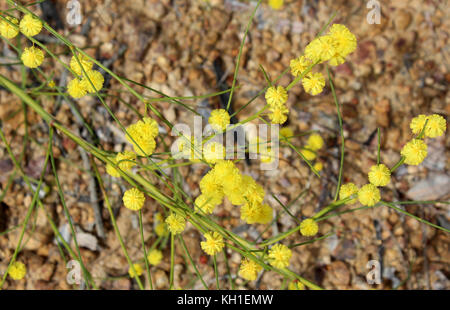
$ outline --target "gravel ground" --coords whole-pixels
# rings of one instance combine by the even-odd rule
[[[343,106],[345,145],[344,181],[365,184],[369,167],[376,162],[377,139],[376,131],[379,126],[382,135],[381,160],[389,166],[395,165],[402,147],[411,137],[409,122],[415,115],[437,113],[449,118],[450,110],[449,81],[449,10],[444,1],[401,0],[381,1],[381,23],[371,25],[366,20],[366,0],[322,0],[316,1],[286,0],[282,10],[274,11],[264,2],[256,15],[243,50],[238,80],[239,87],[233,96],[233,109],[239,109],[265,85],[259,66],[263,66],[271,78],[278,76],[312,39],[334,12],[339,11],[334,21],[346,25],[358,37],[358,47],[345,64],[333,69],[338,97]],[[56,5],[62,21],[60,32],[118,74],[172,96],[195,96],[218,91],[213,62],[218,58],[223,62],[224,82],[231,86],[239,46],[256,1],[218,0],[166,0],[100,1],[85,0],[81,3],[84,17],[82,26],[71,28],[65,21],[65,0]],[[386,207],[347,213],[320,223],[320,235],[335,230],[336,234],[315,243],[295,248],[291,264],[293,271],[327,289],[450,289],[449,234],[427,226]],[[328,84],[322,95],[312,97],[296,86],[289,95],[289,126],[296,134],[310,130],[319,130],[327,145],[319,154],[324,166],[321,180],[317,178],[290,148],[280,149],[280,168],[275,171],[260,171],[257,164],[239,163],[241,171],[253,175],[265,188],[268,203],[282,216],[262,237],[266,238],[296,226],[295,221],[284,212],[271,194],[286,204],[303,194],[291,207],[291,212],[299,218],[311,216],[333,198],[339,167],[339,131],[336,109]],[[102,289],[132,289],[137,287],[127,276],[128,265],[110,224],[107,209],[103,210],[104,238],[96,232],[93,204],[103,204],[98,198],[94,203],[90,183],[93,177],[84,171],[85,163],[78,146],[61,134],[54,149],[60,179],[71,216],[76,224],[83,259]],[[382,191],[383,200],[450,200],[450,134],[429,142],[429,156],[421,166],[404,166],[396,172],[390,185]],[[67,270],[55,243],[53,233],[43,211],[37,211],[25,236],[26,243],[18,257],[30,270],[23,281],[6,281],[5,289],[71,289],[66,280]],[[127,145],[123,135],[99,101],[90,96],[75,102],[98,135],[100,146],[107,150],[122,151]],[[122,181],[111,180],[101,167],[112,204],[117,213],[118,225],[133,261],[142,258],[137,215],[121,206],[121,196],[127,185]],[[20,155],[25,129],[20,99],[0,88],[0,116],[2,128],[16,155]],[[0,233],[21,223],[32,197],[17,173],[0,207]],[[38,179],[43,166],[48,133],[42,119],[29,110],[27,117],[32,140],[21,163],[28,175]],[[144,114],[144,107],[117,82],[106,78],[111,96],[105,101],[125,126],[137,120],[127,103]],[[239,210],[227,202],[213,214],[222,225],[253,241],[264,225],[249,226],[239,219]],[[189,224],[183,236],[207,284],[215,288],[214,269],[199,247],[201,235]],[[450,210],[447,204],[436,203],[431,205],[407,205],[404,210],[449,229]],[[67,102],[42,96],[42,105],[67,127],[85,136]],[[202,289],[191,267],[185,264],[181,246],[176,246],[175,287]],[[62,232],[68,232],[67,224],[50,169],[45,181],[51,189],[43,200]],[[0,236],[0,275],[4,272],[20,237],[20,228]],[[206,170],[204,165],[197,164],[179,169],[185,181],[184,189],[195,198],[199,193],[198,182]],[[236,278],[237,288],[281,289],[283,278],[272,272],[266,272],[256,281],[248,283]],[[154,242],[154,213],[164,211],[155,201],[148,200],[144,209],[144,230],[148,247]],[[192,114],[176,105],[162,102],[155,105],[170,122],[190,123]],[[171,248],[164,246],[164,262],[152,269],[156,288],[168,288]],[[3,191],[14,168],[2,143],[0,149],[0,185]],[[382,284],[373,286],[366,283],[367,262],[376,259],[383,265]],[[63,67],[47,58],[43,71],[54,74],[56,84],[66,85]],[[195,108],[207,110],[220,107],[219,98],[185,101]],[[263,106],[265,99],[261,96],[239,114],[238,119],[245,119]],[[20,83],[19,66],[0,66],[0,73]],[[241,256],[229,251],[232,274],[237,274]],[[67,63],[70,59],[66,49],[60,45],[47,43]],[[2,40],[0,44],[0,60],[13,53]],[[219,274],[226,275],[226,266],[222,256],[218,260]],[[299,234],[288,237],[287,243],[306,241]],[[146,96],[156,97],[152,90],[134,87]],[[298,146],[305,145],[306,137],[299,137],[292,142]],[[37,37],[41,42],[49,42],[49,34],[44,32]],[[158,139],[170,144],[173,138],[166,134]],[[285,86],[292,80],[287,74],[279,82]],[[43,15],[40,7],[33,7],[38,14]],[[228,282],[224,277],[221,282],[226,289]]]

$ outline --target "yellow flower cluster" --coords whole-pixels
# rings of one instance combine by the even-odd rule
[[[74,55],[70,61],[70,67],[77,76],[74,79],[70,80],[67,86],[67,91],[72,98],[78,99],[84,96],[88,93],[92,93],[99,92],[103,87],[104,82],[104,78],[100,72],[95,70],[92,70],[93,66],[93,62],[86,56],[84,54],[78,53],[76,57]]]
[[[167,225],[164,220],[163,216],[159,213],[157,213],[154,218],[154,230],[158,237],[163,237],[168,235],[168,232]]]
[[[353,183],[349,183],[342,185],[340,188],[339,194],[339,198],[342,200],[352,196],[358,193],[359,190],[357,186]],[[357,198],[354,198],[347,203],[349,204],[353,204],[357,202]]]
[[[26,274],[26,265],[21,262],[15,261],[11,266],[9,270],[9,276],[14,280],[20,280],[24,278]]]
[[[207,232],[209,233],[205,233],[204,238],[205,236],[206,241],[201,242],[201,247],[208,255],[213,256],[215,255],[223,249],[225,245],[223,238],[218,232]]]
[[[123,202],[126,208],[127,208],[131,210],[136,211],[140,210],[143,206],[145,202],[145,197],[144,195],[139,189],[135,188],[131,188],[124,193],[123,198]]]
[[[289,262],[292,256],[292,251],[286,246],[282,244],[276,244],[269,250],[268,255],[269,263],[276,268],[285,268],[289,266]]]
[[[225,149],[223,145],[217,142],[209,142],[203,146],[203,157],[207,163],[214,164],[218,161],[224,159],[226,154],[225,153]]]
[[[419,165],[426,157],[428,153],[427,150],[427,146],[423,140],[417,139],[413,139],[407,143],[402,149],[401,151],[401,155],[405,157],[405,164],[412,165]]]
[[[277,10],[281,9],[283,5],[284,1],[285,0],[269,0],[269,5],[272,9]]]
[[[163,258],[163,254],[160,250],[154,249],[148,253],[147,257],[149,264],[155,266],[159,265]]]
[[[173,213],[167,217],[165,221],[167,225],[170,232],[175,235],[180,233],[184,231],[186,223],[184,218],[182,216],[175,213]]]
[[[318,232],[318,226],[317,222],[313,219],[309,218],[311,219],[306,219],[301,222],[299,227],[300,229],[300,233],[304,236],[313,236],[317,234]]]
[[[256,280],[259,272],[263,269],[259,264],[253,261],[246,258],[244,258],[241,262],[241,264],[239,270],[239,276],[245,279],[245,280],[252,281]]]
[[[19,27],[18,29],[19,22],[16,18],[8,16],[7,15],[6,20],[0,19],[0,35],[8,39],[11,39],[17,36],[19,32]]]
[[[411,124],[410,122],[410,127],[413,133],[417,135],[421,133],[424,128],[425,124],[427,124],[424,133],[425,136],[431,138],[435,138],[443,135],[446,130],[446,121],[443,116],[436,114],[426,116],[428,115],[420,115],[412,119]]]
[[[262,186],[258,184],[251,176],[241,174],[239,170],[232,161],[220,161],[200,180],[200,189],[202,193],[195,201],[196,208],[206,213],[212,213],[215,207],[221,203],[225,195],[233,205],[242,205],[241,210],[241,218],[250,224],[255,223],[265,224],[272,220],[272,211],[271,207],[263,203],[265,192]]]
[[[19,26],[20,30],[23,34],[27,36],[32,37],[40,33],[42,29],[43,26],[41,21],[37,18],[30,14],[26,14],[22,19]]]
[[[299,281],[294,281],[290,282],[288,286],[288,290],[304,290],[305,288],[304,284]]]
[[[139,264],[133,264],[133,267],[131,266],[129,267],[128,272],[129,276],[132,278],[138,277],[142,275],[143,273],[143,269],[141,265]],[[134,269],[132,268],[134,267]]]
[[[39,67],[42,63],[44,59],[44,54],[42,50],[33,46],[30,47],[26,48],[25,48],[21,56],[22,61],[25,66],[31,68],[35,68]]]
[[[309,136],[306,146],[299,152],[308,160],[311,161],[317,158],[317,151],[324,147],[324,141],[322,137],[318,134],[314,133]],[[313,166],[316,171],[320,171],[323,169],[323,165],[321,162],[317,161],[314,166]]]
[[[359,201],[362,205],[369,206],[373,206],[378,202],[380,201],[381,197],[379,189],[374,185],[372,184],[367,184],[363,186],[362,186],[360,190],[358,192],[358,197]]]
[[[286,104],[288,97],[287,91],[284,87],[280,86],[272,86],[268,88],[265,94],[265,98],[269,107],[270,112],[269,117],[272,123],[277,124],[282,124],[286,122],[289,111],[285,104]]]
[[[216,109],[212,111],[211,110],[211,114],[208,120],[208,121],[211,126],[215,131],[220,132],[225,131],[228,124],[229,126],[230,122],[230,116],[226,110],[224,109]]]
[[[132,144],[135,151],[139,156],[150,156],[154,151],[156,147],[155,139],[159,132],[157,122],[151,118],[147,117],[127,127],[127,132],[126,139]]]
[[[131,170],[131,169],[135,164],[136,154],[130,151],[125,151],[117,154],[113,161],[122,171],[127,172]],[[110,175],[114,177],[120,177],[120,174],[118,170],[112,165],[108,163],[106,166],[106,172]]]
[[[386,165],[382,164],[378,164],[371,167],[370,171],[368,174],[368,178],[370,183],[376,186],[385,186],[390,183],[390,178],[391,174],[390,170]]]

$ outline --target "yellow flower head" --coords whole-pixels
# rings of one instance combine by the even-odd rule
[[[287,92],[284,87],[280,86],[272,86],[267,89],[267,90],[265,94],[265,98],[267,102],[268,105],[274,108],[283,106],[286,102],[288,98],[288,96]]]
[[[284,105],[280,105],[282,106],[270,106],[269,111],[271,112],[269,115],[269,117],[271,121],[271,123],[276,124],[282,124],[286,122],[289,111]]]
[[[411,120],[410,127],[413,133],[417,135],[421,133],[424,128],[426,122],[429,116],[421,114]]]
[[[266,163],[270,163],[274,161],[276,156],[274,151],[270,148],[265,149],[267,150],[261,152],[260,154],[260,158],[261,162]]]
[[[407,143],[402,149],[401,151],[401,155],[405,157],[405,159],[404,163],[410,165],[418,165],[426,158],[427,154],[427,146],[422,140],[418,139],[413,139]]]
[[[143,193],[141,191],[136,188],[131,188],[124,193],[123,198],[123,202],[126,208],[127,208],[134,211],[140,210],[143,206],[145,202],[145,197]]]
[[[228,124],[229,126],[230,122],[230,117],[228,113],[225,109],[216,109],[212,111],[210,116],[208,120],[209,123],[215,131],[220,132],[225,131]]]
[[[284,1],[285,0],[269,0],[269,5],[272,9],[277,10],[281,9],[283,5]]]
[[[239,276],[245,279],[245,280],[252,281],[256,280],[259,272],[263,269],[259,264],[253,261],[246,258],[244,258],[241,263],[239,271]]]
[[[221,196],[202,194],[201,195],[197,197],[195,201],[195,205],[196,209],[198,209],[207,214],[211,214],[216,206],[223,202],[222,201],[223,195]]]
[[[299,281],[294,281],[290,282],[288,286],[288,290],[304,290],[305,288],[304,284]]]
[[[313,166],[316,171],[319,172],[323,169],[323,163],[319,161],[315,163],[314,166]]]
[[[316,153],[308,149],[303,149],[299,152],[308,160],[311,161],[315,159],[317,155],[316,154]]]
[[[300,57],[291,60],[290,63],[291,73],[292,75],[297,77],[301,75],[308,67],[312,65],[311,60],[304,56],[300,56]]]
[[[224,194],[233,205],[241,205],[245,203],[245,199],[243,193],[244,189],[242,183],[242,176],[238,175],[237,174],[234,178],[236,181],[232,183],[228,182],[229,184],[225,185],[223,189]]]
[[[208,232],[210,233],[205,233],[204,238],[205,236],[206,241],[201,242],[201,247],[208,255],[213,256],[222,250],[225,244],[224,245],[223,237],[217,232]]]
[[[75,78],[70,81],[67,86],[67,91],[69,95],[76,99],[80,98],[86,95],[87,94],[87,90],[84,87],[84,86],[78,78]]]
[[[367,185],[362,186],[360,190],[358,192],[358,197],[359,201],[362,205],[369,206],[373,206],[378,202],[379,202],[381,198],[379,189],[376,186],[372,184],[365,184]]]
[[[378,164],[380,165],[375,165],[371,167],[370,171],[368,174],[368,178],[370,183],[376,186],[386,186],[390,181],[390,176],[391,174],[389,168],[387,167],[383,164]]]
[[[77,54],[77,55],[79,62],[78,62],[76,57],[74,56],[73,55],[70,61],[70,67],[74,72],[80,76],[84,75],[84,73],[82,69],[83,68],[86,73],[90,71],[91,71],[92,67],[93,67],[93,63],[89,58],[84,55],[80,53]]]
[[[242,182],[243,192],[242,192],[246,199],[252,203],[262,203],[263,200],[265,195],[265,192],[262,186],[255,181],[251,176],[247,175],[243,175],[242,178]]]
[[[167,225],[164,223],[158,223],[155,227],[155,233],[156,233],[158,237],[162,237],[167,235],[168,234]]]
[[[148,254],[147,258],[150,265],[157,266],[161,262],[163,258],[163,254],[160,250],[154,249],[148,253]]]
[[[324,141],[320,135],[316,133],[314,133],[309,136],[306,148],[307,148],[313,151],[316,151],[320,149],[324,146]]]
[[[113,177],[119,177],[121,176],[118,169],[117,169],[112,165],[109,163],[107,163],[106,168],[106,172]],[[110,159],[115,163],[116,163],[116,159],[114,158],[115,159]]]
[[[8,39],[12,39],[12,38],[16,37],[19,32],[19,28],[12,25],[8,22],[2,19],[0,19],[0,35]],[[13,17],[7,16],[6,19],[12,23],[16,25],[20,24],[19,23],[17,19]]]
[[[325,35],[315,39],[308,44],[305,49],[305,56],[309,59],[314,63],[319,63],[330,60],[336,53],[336,50],[334,46],[334,42],[333,38],[329,35]]]
[[[104,78],[101,73],[95,70],[90,70],[85,73],[88,74],[82,78],[81,83],[84,87],[89,93],[93,93],[98,92],[103,88]]]
[[[24,264],[21,262],[15,261],[11,266],[9,270],[9,276],[14,280],[20,280],[24,278],[26,274],[27,270],[25,264]]]
[[[44,59],[44,54],[42,50],[33,46],[32,47],[26,48],[24,50],[22,54],[21,59],[23,63],[26,67],[32,68],[36,68],[40,66],[42,63]]]
[[[433,115],[428,116],[428,122],[425,129],[425,134],[427,137],[434,138],[443,135],[446,130],[446,120],[442,116],[437,114],[433,114]]]
[[[213,169],[206,174],[205,174],[201,181],[199,183],[200,189],[202,193],[208,196],[221,198],[219,199],[222,200],[224,193],[223,195],[223,190],[221,185],[220,184],[220,178],[224,176],[217,177],[216,168]]]
[[[300,223],[300,233],[304,236],[313,236],[317,234],[318,230],[318,225],[314,219],[309,218],[304,220]]]
[[[206,144],[205,144],[203,148],[203,156],[206,161],[207,162],[211,164],[215,164],[217,161],[222,160],[225,158],[225,149],[223,145],[217,142],[210,142]]]
[[[145,118],[142,120],[140,120],[136,123],[131,125],[127,128],[127,132],[126,139],[133,144],[134,151],[140,156],[148,156],[152,154],[156,147],[155,138],[158,134],[158,127],[156,121],[150,118]]]
[[[302,84],[306,92],[314,96],[319,94],[322,92],[325,85],[325,79],[322,73],[315,73],[309,72],[302,80]]]
[[[357,43],[356,37],[348,29],[348,28],[341,24],[333,24],[329,32],[329,36],[331,36],[336,53],[330,60],[330,65],[335,66],[339,65],[345,62],[345,57],[356,49]]]
[[[216,164],[213,169],[213,173],[217,181],[223,188],[230,191],[234,190],[236,186],[241,184],[242,180],[242,176],[239,170],[232,161],[226,160],[225,161],[221,161]]]
[[[339,194],[339,198],[342,200],[351,196],[357,193],[358,193],[358,187],[353,183],[349,183],[342,185],[340,188]],[[349,201],[348,204],[352,204],[357,202],[357,198],[356,198]]]
[[[125,151],[117,154],[115,160],[120,169],[126,172],[130,170],[136,163],[135,164],[136,154],[133,152],[129,151]]]
[[[143,269],[141,265],[139,264],[133,264],[133,267],[131,266],[129,267],[128,272],[128,273],[131,278],[135,278],[137,274],[138,277],[142,275],[143,273]],[[134,270],[133,268],[134,267]]]
[[[173,234],[178,234],[184,231],[186,223],[184,218],[181,216],[175,213],[173,213],[167,217],[165,222],[168,226],[169,231]]]
[[[276,244],[270,249],[268,253],[269,263],[276,268],[284,268],[289,266],[289,262],[292,256],[292,251],[286,246],[282,244]]]
[[[30,14],[26,14],[22,19],[20,22],[20,31],[27,36],[32,37],[40,33],[42,29],[43,26],[41,21]]]
[[[256,217],[256,222],[260,224],[267,224],[273,220],[273,209],[267,204],[263,204],[261,207],[260,211],[257,218]]]
[[[260,203],[247,203],[242,206],[240,210],[241,214],[241,219],[245,221],[247,224],[251,224],[258,223],[258,221],[261,217],[262,211],[262,204]]]
[[[279,134],[280,135],[280,139],[283,138],[289,141],[291,141],[293,136],[294,136],[294,131],[289,127],[284,127],[280,129]]]

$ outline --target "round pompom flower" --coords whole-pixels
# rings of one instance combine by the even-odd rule
[[[362,186],[360,190],[358,192],[358,197],[359,201],[362,205],[369,206],[373,206],[378,202],[380,201],[381,197],[379,189],[374,185],[372,184],[367,184],[363,186]]]
[[[370,172],[368,174],[368,178],[370,183],[376,186],[386,186],[390,181],[390,176],[391,174],[389,168],[387,167],[383,164],[378,164],[380,165],[374,165],[370,168]]]
[[[284,1],[285,0],[269,0],[269,5],[272,9],[277,10],[281,9],[283,5]]]
[[[154,249],[149,252],[147,258],[150,265],[156,266],[160,263],[163,258],[163,254],[160,250]]]
[[[306,92],[314,96],[319,94],[322,92],[325,85],[325,79],[322,73],[308,73],[302,80],[302,84]]]
[[[113,177],[119,177],[121,176],[119,170],[114,167],[114,166],[109,163],[107,163],[106,168],[106,172]],[[115,163],[116,163],[115,157],[114,159],[111,160]]]
[[[290,282],[288,286],[288,290],[304,290],[305,288],[304,284],[299,281],[294,281]]]
[[[346,199],[347,198],[357,193],[359,189],[358,188],[354,183],[348,183],[346,184],[345,184],[340,187],[339,196],[340,200]],[[351,200],[347,203],[352,204],[357,202],[357,198]]]
[[[271,123],[276,124],[282,124],[286,122],[289,111],[284,105],[280,105],[282,106],[270,106],[269,111],[271,112],[269,115],[269,117],[271,121]]]
[[[315,133],[314,133],[309,136],[306,148],[313,150],[311,151],[316,151],[320,149],[324,146],[324,141],[322,137],[319,134]]]
[[[421,114],[411,120],[410,125],[410,127],[413,133],[417,135],[421,133],[424,128],[426,122],[428,118],[428,116]]]
[[[308,160],[311,161],[315,159],[317,155],[316,154],[316,153],[308,149],[303,149],[299,152]]]
[[[203,156],[207,162],[211,164],[215,164],[217,161],[222,160],[225,158],[225,149],[223,145],[217,142],[209,142],[203,146]]]
[[[134,211],[140,210],[143,206],[145,201],[145,197],[143,193],[139,190],[136,188],[131,188],[124,193],[123,198],[123,202],[126,208],[127,208]]]
[[[207,214],[211,214],[216,206],[220,204],[222,201],[223,195],[216,195],[200,194],[195,200],[195,205],[196,209],[198,209]]]
[[[156,122],[149,118],[145,118],[139,121],[138,122],[127,127],[127,132],[126,139],[133,144],[134,151],[140,156],[148,156],[152,154],[156,147],[155,137],[158,133],[158,130]]]
[[[330,28],[329,35],[332,40],[335,50],[335,54],[329,61],[330,65],[335,66],[339,65],[345,62],[345,57],[356,49],[357,43],[356,37],[349,31],[347,27],[341,24],[335,24]]]
[[[287,92],[285,88],[281,86],[272,86],[267,89],[267,90],[265,94],[265,98],[267,102],[268,105],[272,107],[279,107],[284,105],[288,98],[288,96]]]
[[[301,56],[297,58],[291,60],[290,63],[291,74],[296,77],[300,76],[302,73],[312,65],[311,60],[304,56]]]
[[[321,162],[316,162],[313,167],[314,167],[315,170],[319,172],[323,169],[323,163]]]
[[[131,278],[135,278],[137,274],[138,277],[142,275],[143,273],[143,269],[141,265],[139,264],[133,264],[133,267],[131,266],[129,267],[128,272],[128,273]],[[134,267],[134,270],[133,268]]]
[[[422,140],[418,139],[413,139],[407,143],[402,149],[401,151],[401,155],[405,157],[405,164],[412,165],[418,165],[426,158],[427,154],[427,146]]]
[[[116,162],[120,169],[126,172],[127,171],[131,170],[131,169],[136,163],[135,164],[136,155],[134,152],[130,151],[123,151],[125,152],[118,153],[116,156]]]
[[[11,266],[9,270],[9,276],[14,280],[20,280],[24,278],[26,274],[26,265],[21,262],[15,261]]]
[[[313,236],[317,234],[318,230],[318,225],[314,219],[309,218],[304,220],[300,223],[300,233],[304,236]]]
[[[268,253],[269,263],[276,268],[284,268],[289,266],[289,262],[292,256],[292,251],[286,246],[282,244],[276,244],[270,249]]]
[[[44,54],[42,50],[33,46],[32,47],[26,48],[24,50],[21,56],[22,61],[25,66],[31,68],[35,68],[39,67],[42,63],[44,59]]]
[[[209,232],[204,234],[204,236],[206,240],[201,242],[201,247],[208,255],[213,256],[222,250],[225,244],[224,245],[223,237],[217,232]]]
[[[70,96],[76,99],[78,99],[86,95],[87,93],[87,91],[84,86],[78,78],[75,78],[70,81],[67,86],[67,91]]]
[[[7,16],[6,18],[8,21],[1,19],[0,20],[0,35],[8,39],[12,39],[12,38],[16,37],[19,32],[19,28],[14,26],[9,23],[10,22],[15,25],[18,25],[19,23],[17,19],[13,17]]]
[[[40,33],[42,29],[43,26],[41,21],[30,14],[26,14],[22,19],[20,22],[20,31],[27,36],[32,37]]]
[[[103,88],[104,78],[101,73],[95,70],[91,70],[86,72],[87,75],[82,78],[81,82],[82,84],[89,93],[93,93],[98,92]]]
[[[231,124],[230,123],[230,117],[228,113],[225,109],[216,109],[212,111],[211,110],[211,114],[208,120],[209,123],[215,131],[221,132],[225,130],[226,130],[227,125]]]
[[[290,140],[291,142],[293,135],[294,137],[294,131],[289,127],[284,127],[279,130],[280,140],[285,139],[289,142]]]
[[[84,75],[84,73],[82,69],[83,68],[86,73],[90,71],[91,71],[92,67],[93,67],[93,63],[89,58],[84,55],[80,53],[77,54],[78,59],[74,56],[73,55],[70,61],[70,67],[74,72],[80,76]]]
[[[264,268],[257,263],[253,261],[246,258],[244,258],[241,263],[239,270],[239,276],[246,280],[251,281],[253,281],[257,279],[258,273]]]
[[[437,114],[433,114],[433,115],[428,116],[428,121],[425,130],[425,134],[427,137],[434,138],[443,135],[446,130],[446,120],[442,116]]]
[[[326,35],[317,38],[312,41],[306,46],[305,51],[305,56],[309,59],[314,63],[318,63],[330,60],[336,53],[336,50],[334,46],[334,41],[330,35]]]
[[[168,226],[169,231],[173,234],[178,234],[184,231],[186,223],[184,218],[181,216],[175,213],[173,213],[167,217],[165,221]]]

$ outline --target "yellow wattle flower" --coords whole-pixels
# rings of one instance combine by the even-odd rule
[[[14,280],[20,280],[24,278],[26,274],[27,270],[25,264],[24,264],[21,262],[15,261],[11,266],[8,273],[10,278]]]
[[[209,123],[214,130],[220,132],[225,131],[228,124],[229,126],[230,122],[230,116],[226,110],[224,109],[216,109],[212,111],[211,110],[211,114],[208,120]]]
[[[312,64],[311,60],[309,59],[305,56],[300,56],[300,57],[293,59],[290,62],[291,74],[296,77],[300,76],[306,69],[310,67]]]
[[[286,106],[282,105],[280,106],[270,106],[269,111],[271,112],[269,115],[269,117],[271,121],[271,123],[276,124],[282,124],[286,122],[289,112],[289,111]]]
[[[413,133],[417,135],[421,133],[424,128],[426,122],[429,116],[421,114],[411,120],[410,125],[410,127]]]
[[[12,38],[16,37],[19,32],[19,27],[15,27],[8,22],[10,22],[13,24],[18,26],[19,24],[18,20],[14,17],[6,16],[7,22],[6,20],[0,19],[0,35],[8,39],[12,39]]]
[[[43,26],[41,21],[30,14],[26,14],[22,19],[20,22],[20,31],[27,36],[32,37],[40,33],[42,29]]]
[[[320,149],[324,146],[324,141],[322,137],[318,134],[316,133],[314,133],[310,135],[308,139],[306,148],[307,148],[313,151],[316,151]]]
[[[259,264],[253,261],[246,258],[244,258],[241,262],[241,264],[239,270],[239,276],[245,279],[245,280],[252,281],[256,280],[259,272],[263,269]]]
[[[170,232],[175,235],[180,233],[184,231],[186,223],[184,218],[176,213],[173,213],[167,217],[165,221],[167,225]]]
[[[329,35],[326,35],[316,38],[307,45],[305,49],[305,56],[309,59],[314,63],[319,63],[330,60],[336,54],[336,50],[334,46],[333,38]]]
[[[286,246],[282,244],[276,244],[269,250],[268,255],[269,263],[276,268],[281,268],[279,269],[285,268],[289,266],[289,262],[292,256],[292,251]]]
[[[413,139],[407,143],[402,149],[401,151],[401,155],[405,157],[405,159],[404,163],[410,165],[418,165],[426,158],[427,154],[427,146],[422,140],[418,139]]]
[[[147,257],[149,264],[155,266],[159,265],[163,258],[163,254],[160,250],[154,249],[148,253]]]
[[[130,266],[128,270],[128,273],[131,278],[135,278],[137,274],[137,277],[141,276],[143,273],[143,269],[141,265],[139,264],[133,264],[133,267]],[[134,266],[134,270],[133,268]]]
[[[145,201],[145,197],[144,195],[139,189],[135,188],[131,188],[124,193],[123,198],[123,202],[126,208],[131,209],[129,210],[137,211],[141,209],[144,205]]]
[[[103,87],[104,82],[104,78],[101,73],[95,70],[90,70],[86,72],[86,76],[82,77],[81,83],[83,86],[87,91],[87,92],[92,93],[99,92]]]
[[[135,153],[131,151],[123,151],[125,152],[118,153],[115,158],[116,162],[120,169],[126,172],[132,169],[136,163],[135,161],[136,157]]]
[[[318,232],[318,226],[317,222],[313,219],[309,218],[304,220],[300,223],[300,233],[304,236],[313,236],[317,234]]]
[[[284,1],[285,0],[269,0],[269,5],[272,9],[277,10],[281,9],[283,5]]]
[[[224,248],[225,244],[223,240],[223,237],[217,232],[209,232],[204,234],[204,236],[206,240],[201,242],[201,247],[208,255],[213,256],[220,252]]]
[[[77,99],[81,98],[87,94],[87,91],[84,86],[78,78],[74,78],[76,79],[72,79],[67,85],[67,91],[70,96],[76,99]]]
[[[288,286],[288,290],[304,290],[305,288],[304,284],[299,281],[294,281],[290,282]]]
[[[380,201],[381,197],[379,189],[374,185],[372,184],[367,184],[363,186],[362,186],[360,190],[358,192],[358,198],[360,203],[365,206],[373,206],[378,202]]]
[[[82,69],[83,68],[86,73],[90,71],[91,71],[92,67],[93,67],[93,63],[89,58],[84,55],[80,53],[77,54],[78,59],[74,56],[73,55],[70,61],[70,67],[74,72],[80,76],[84,75],[84,73]]]
[[[25,66],[31,68],[35,68],[39,67],[42,63],[44,59],[44,54],[42,50],[33,46],[30,47],[26,48],[25,48],[21,56],[22,61]]]
[[[195,200],[195,208],[198,209],[207,214],[211,214],[216,206],[222,203],[223,194],[222,196],[211,195],[205,194],[200,194]]]
[[[211,164],[215,164],[217,161],[222,160],[225,158],[225,147],[221,144],[217,142],[209,142],[203,146],[203,156],[206,162]]]
[[[268,105],[273,108],[283,106],[286,102],[288,98],[288,96],[287,92],[285,88],[281,86],[272,86],[267,89],[267,90],[265,94],[265,98],[267,102]]]
[[[445,133],[446,129],[446,120],[442,116],[437,114],[433,114],[433,115],[428,116],[428,121],[425,130],[425,135],[430,138],[434,138],[440,136],[441,136]]]
[[[357,193],[358,193],[359,190],[357,186],[353,183],[349,183],[342,185],[340,188],[339,195],[339,199],[342,200],[351,196]],[[354,198],[348,202],[348,204],[352,204],[357,202],[357,198]]]
[[[390,181],[391,177],[390,169],[386,166],[383,164],[378,164],[380,165],[375,165],[371,167],[370,171],[368,174],[368,178],[370,183],[376,186],[386,186]]]
[[[302,80],[302,84],[306,92],[314,96],[319,94],[322,92],[325,85],[325,79],[322,73],[315,73],[309,72]]]

